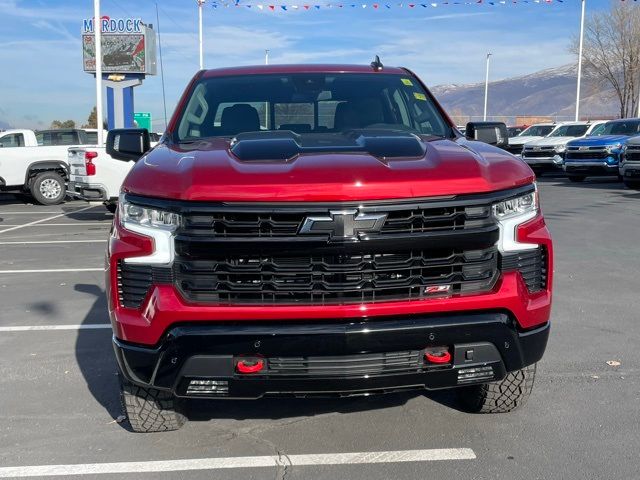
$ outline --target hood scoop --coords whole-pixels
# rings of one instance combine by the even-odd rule
[[[312,133],[301,135],[289,130],[277,131],[248,132],[239,134],[231,141],[230,152],[238,159],[244,161],[287,161],[303,154],[360,153],[366,153],[381,159],[396,158],[423,158],[426,151],[426,145],[417,135],[407,132],[395,130],[350,130],[341,134],[331,133]]]

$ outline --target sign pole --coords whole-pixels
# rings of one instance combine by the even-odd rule
[[[580,34],[579,39],[578,66],[576,100],[575,121],[579,121],[580,97],[581,86],[582,66],[583,50],[584,30],[585,10],[586,0],[581,0],[581,13]]]
[[[199,25],[199,62],[200,70],[204,69],[203,52],[203,29],[202,10],[205,0],[197,0],[198,5]]]
[[[103,117],[102,86],[102,52],[101,37],[102,29],[100,11],[100,0],[94,0],[94,32],[95,52],[96,72],[95,70],[96,86],[96,101],[97,143],[98,147],[103,147],[103,128],[102,121]]]
[[[485,81],[484,104],[484,108],[483,121],[487,120],[488,93],[489,77],[489,68],[491,53],[487,53],[486,58],[486,72]]]

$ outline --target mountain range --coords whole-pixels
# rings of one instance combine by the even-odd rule
[[[577,75],[577,65],[571,64],[539,71],[531,74],[510,78],[489,83],[488,104],[488,114],[489,118],[506,117],[547,117],[557,120],[570,120],[574,119]],[[465,119],[478,119],[483,115],[485,83],[459,84],[439,85],[431,88],[433,93],[455,120],[464,123]],[[619,109],[612,90],[602,88],[591,78],[584,76],[581,91],[581,118],[615,118]]]

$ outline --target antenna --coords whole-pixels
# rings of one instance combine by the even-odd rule
[[[376,55],[374,61],[370,64],[372,68],[376,71],[382,71],[383,69],[383,65],[378,55]]]

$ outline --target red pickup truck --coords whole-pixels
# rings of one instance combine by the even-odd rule
[[[107,254],[106,285],[115,352],[121,375],[123,404],[133,431],[145,432],[176,429],[186,421],[181,409],[184,399],[254,399],[270,395],[307,396],[347,396],[415,389],[457,388],[464,407],[473,412],[507,412],[525,402],[532,388],[536,362],[542,357],[548,339],[552,280],[552,243],[541,212],[534,175],[527,165],[496,146],[474,140],[492,138],[497,145],[506,140],[506,126],[470,123],[464,138],[424,85],[409,69],[373,66],[333,65],[259,66],[200,71],[189,84],[159,144],[150,151],[146,130],[110,131],[106,149],[114,158],[139,159],[123,184]]]

